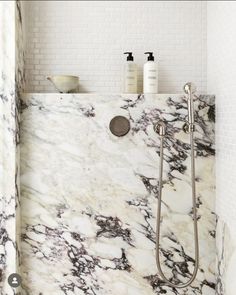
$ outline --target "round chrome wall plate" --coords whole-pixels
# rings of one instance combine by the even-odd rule
[[[115,116],[110,122],[109,127],[112,134],[118,137],[124,136],[125,135],[129,132],[130,128],[130,123],[128,119],[126,117],[122,116]]]

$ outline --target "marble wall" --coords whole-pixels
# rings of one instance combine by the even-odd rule
[[[188,288],[176,290],[167,286],[158,276],[155,263],[155,229],[158,188],[159,138],[153,130],[153,123],[160,118],[168,124],[168,134],[165,144],[162,234],[161,243],[161,255],[164,272],[176,283],[189,279],[194,267],[191,197],[189,139],[182,129],[187,113],[186,102],[181,95],[131,96],[32,94],[22,95],[21,124],[19,129],[19,94],[25,86],[21,1],[0,1],[0,61],[0,117],[0,169],[5,173],[0,173],[0,295],[20,294],[25,295],[95,294],[100,295],[113,294],[126,295],[171,294],[206,295],[216,294],[225,295],[225,271],[232,260],[231,248],[227,247],[228,240],[224,226],[218,227],[218,236],[222,246],[218,248],[218,275],[215,277],[215,189],[214,166],[215,157],[214,136],[214,96],[199,96],[195,102],[197,127],[195,147],[197,151],[196,164],[196,179],[200,250],[200,267],[196,281]],[[109,123],[114,115],[124,115],[130,120],[131,130],[124,138],[117,138],[109,132]],[[12,289],[7,282],[8,275],[14,272],[22,273],[23,289]],[[21,163],[19,157],[19,130],[21,134]],[[21,180],[19,184],[19,167],[21,167]],[[21,191],[21,203],[19,197]]]
[[[26,85],[25,76],[25,58],[24,41],[23,16],[22,1],[17,0],[15,3],[15,25],[16,33],[15,38],[16,48],[15,57],[16,61],[15,74],[16,83],[15,85],[17,94],[23,93],[25,90],[25,83]]]
[[[16,0],[15,3],[15,106],[15,129],[17,130],[16,147],[15,153],[16,161],[16,170],[15,181],[17,189],[16,207],[15,211],[16,221],[16,244],[17,248],[16,259],[16,269],[17,273],[21,274],[21,243],[20,239],[21,235],[21,215],[20,192],[20,178],[19,180],[20,172],[20,138],[19,134],[20,124],[20,97],[21,93],[25,91],[25,68],[24,47],[23,24],[22,1]],[[20,285],[17,289],[19,295],[22,295],[21,287]]]
[[[236,246],[233,240],[234,240],[229,228],[225,222],[220,218],[217,223],[217,233],[216,237],[217,237],[216,243],[217,249],[216,253],[217,257],[216,281],[216,295],[234,295],[235,293],[236,283],[234,278],[236,269]]]
[[[215,189],[214,164],[215,158],[214,135],[214,96],[199,96],[195,102],[196,131],[195,136],[196,162],[196,181],[200,251],[200,265],[197,278],[190,287],[182,289],[169,288],[158,276],[155,261],[155,231],[158,188],[159,137],[153,130],[153,124],[160,119],[166,121],[168,133],[165,141],[164,162],[164,178],[161,241],[161,259],[164,273],[176,283],[183,282],[190,278],[194,264],[194,249],[192,219],[190,168],[190,151],[189,136],[184,133],[182,128],[187,115],[187,103],[181,95],[128,96],[110,95],[93,95],[29,94],[22,97],[21,131],[21,238],[23,294],[58,294],[92,294],[103,295],[110,294],[131,295],[166,294],[211,295],[215,294],[215,234],[216,220],[214,211]],[[125,137],[119,138],[112,135],[109,129],[109,122],[116,115],[122,115],[128,118],[131,124],[131,130]]]
[[[18,64],[16,56],[16,47],[16,38],[20,26],[18,22],[19,8],[18,10],[15,1],[0,1],[0,21],[1,25],[0,32],[0,69],[1,73],[0,80],[0,152],[0,171],[1,169],[0,178],[0,232],[0,294],[5,295],[18,294],[19,291],[10,287],[7,281],[8,276],[12,273],[19,272],[19,250],[17,240],[19,236],[19,232],[17,228],[19,214],[19,183],[18,179],[19,171],[19,123],[18,109],[19,103],[17,92],[18,76],[17,72]]]

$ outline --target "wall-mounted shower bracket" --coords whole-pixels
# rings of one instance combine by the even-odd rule
[[[159,136],[165,136],[166,132],[166,124],[162,121],[161,120],[159,121],[155,124],[154,124],[153,128],[155,132],[159,134]]]
[[[187,122],[183,125],[183,131],[186,133],[190,133],[195,131],[195,125],[191,123]]]

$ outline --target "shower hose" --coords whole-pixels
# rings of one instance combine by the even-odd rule
[[[163,153],[165,133],[165,122],[159,122],[156,126],[156,129],[154,125],[155,131],[159,133],[160,137],[160,151],[159,174],[159,194],[157,208],[157,212],[156,235],[156,263],[159,274],[163,281],[167,283],[170,286],[176,288],[184,288],[190,285],[195,279],[198,271],[199,263],[199,247],[198,238],[197,215],[196,197],[195,180],[195,169],[194,146],[194,139],[193,135],[194,131],[194,123],[187,123],[188,132],[190,136],[191,154],[191,179],[192,191],[193,221],[194,239],[195,259],[194,270],[189,280],[185,283],[175,284],[168,280],[164,274],[161,267],[160,258],[160,236],[161,214],[162,198],[163,176],[163,163],[164,153]],[[191,100],[191,94],[189,98]]]

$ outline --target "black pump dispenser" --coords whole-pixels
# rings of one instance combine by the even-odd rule
[[[128,54],[127,59],[127,61],[133,61],[134,59],[132,53],[133,52],[126,52],[123,54]]]
[[[154,61],[154,59],[153,52],[146,52],[144,53],[149,55],[148,56],[147,60],[150,61]]]

